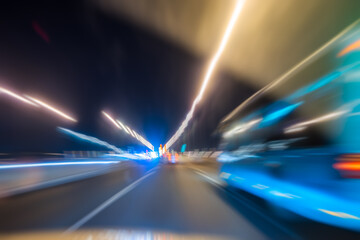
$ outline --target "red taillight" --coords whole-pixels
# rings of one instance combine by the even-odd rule
[[[360,162],[340,162],[342,163],[337,163],[333,164],[333,167],[338,170],[342,170],[355,171],[360,171]]]
[[[360,154],[344,154],[346,155],[342,155],[337,159],[339,162],[333,164],[333,168],[339,171],[341,175],[342,176],[348,178],[360,178]]]

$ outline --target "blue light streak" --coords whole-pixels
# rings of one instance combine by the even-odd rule
[[[117,153],[123,153],[123,151],[115,146],[94,137],[88,136],[84,134],[78,133],[71,130],[60,127],[58,127],[59,131],[66,134],[79,139],[96,144],[102,146],[103,146],[116,152]]]
[[[277,110],[265,116],[261,123],[261,125],[266,125],[271,124],[281,119],[286,116],[292,112],[301,105],[304,103],[302,102],[300,102],[295,104],[289,105],[279,110]]]

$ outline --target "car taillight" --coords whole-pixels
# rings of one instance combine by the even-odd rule
[[[333,168],[339,171],[342,177],[349,178],[360,178],[360,154],[345,154],[340,156],[336,159],[339,161],[333,164]]]

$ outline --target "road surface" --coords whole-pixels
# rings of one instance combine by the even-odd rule
[[[345,239],[357,239],[357,234],[305,220],[300,223],[295,223],[283,220],[273,215],[261,201],[244,193],[228,188],[216,178],[215,170],[198,164],[161,164],[152,168],[138,164],[133,166],[118,170],[99,176],[54,187],[0,199],[0,233],[15,233],[27,231],[42,231],[55,230],[68,233],[90,229],[126,229],[145,230],[183,234],[211,235],[222,238],[239,239],[330,239],[341,236]]]

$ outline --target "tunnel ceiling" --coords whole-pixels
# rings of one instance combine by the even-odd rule
[[[357,19],[360,6],[360,1],[354,0],[259,0],[247,0],[244,7],[228,46],[221,61],[222,68],[236,75],[240,79],[254,87],[259,88],[270,82],[314,51],[339,32]],[[215,50],[225,28],[236,0],[100,0],[94,0],[94,4],[102,10],[114,16],[128,20],[147,29],[201,57],[209,58]]]

